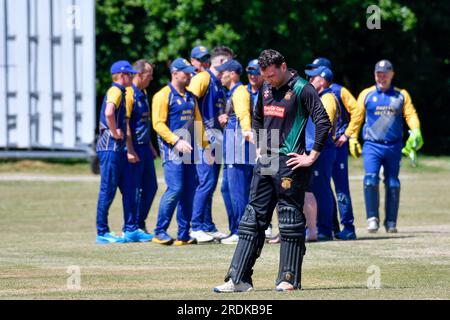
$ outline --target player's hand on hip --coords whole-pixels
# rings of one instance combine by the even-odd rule
[[[301,167],[309,167],[313,164],[315,160],[313,156],[312,155],[302,154],[293,153],[289,153],[288,156],[292,157],[286,162],[287,166],[292,167],[293,167],[292,170],[294,170]]]
[[[180,138],[174,146],[177,151],[184,153],[191,153],[191,152],[193,149],[191,145],[186,141]]]
[[[350,138],[349,141],[349,150],[352,157],[357,158],[361,156],[362,152],[362,148],[360,143],[358,142],[357,138]]]
[[[339,139],[335,142],[336,147],[341,147],[348,141],[348,137],[344,134],[342,134]]]

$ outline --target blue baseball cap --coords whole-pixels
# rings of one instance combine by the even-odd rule
[[[384,72],[393,71],[393,66],[391,62],[388,60],[384,59],[380,61],[375,65],[375,72]]]
[[[260,75],[260,69],[259,64],[257,59],[254,59],[250,61],[247,66],[246,69],[247,74],[254,75]]]
[[[138,71],[133,69],[132,65],[127,61],[122,60],[114,63],[111,67],[111,74],[124,73],[129,73],[134,74],[139,73]]]
[[[333,74],[330,68],[329,68],[325,66],[323,66],[310,70],[305,70],[306,75],[310,76],[311,77],[319,76],[323,78],[329,82],[332,82],[333,78]]]
[[[322,57],[317,57],[312,63],[307,65],[306,68],[309,69],[314,69],[322,66],[329,67],[327,68],[331,69],[331,62],[329,59]]]
[[[191,52],[191,58],[192,58],[203,61],[208,60],[210,57],[211,56],[208,50],[205,46],[197,46],[193,48]]]
[[[170,66],[170,70],[171,72],[180,71],[187,73],[194,73],[196,70],[196,68],[189,63],[186,59],[181,58],[177,58],[172,62]]]
[[[219,72],[229,71],[233,71],[239,74],[242,74],[243,68],[241,64],[236,60],[232,59],[227,61],[221,65],[214,68]]]

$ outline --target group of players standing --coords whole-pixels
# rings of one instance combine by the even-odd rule
[[[152,242],[168,245],[182,245],[215,241],[227,244],[238,244],[224,285],[214,289],[219,292],[246,291],[253,287],[251,281],[252,267],[262,248],[275,208],[278,212],[280,236],[272,242],[281,242],[280,269],[277,285],[281,291],[300,288],[301,259],[305,251],[304,241],[347,240],[356,239],[348,175],[348,151],[355,157],[363,154],[365,171],[364,192],[369,232],[376,232],[379,228],[379,170],[384,167],[386,193],[384,226],[387,232],[396,232],[400,188],[399,173],[401,154],[414,154],[423,144],[419,120],[408,93],[392,85],[393,65],[387,60],[378,61],[374,71],[376,85],[362,91],[356,100],[345,87],[334,83],[331,62],[325,58],[317,58],[304,69],[308,82],[294,70],[288,68],[283,56],[275,50],[265,49],[258,58],[250,61],[245,69],[234,57],[233,51],[223,45],[210,51],[205,46],[198,46],[191,51],[191,63],[182,58],[175,59],[170,66],[171,81],[154,95],[150,109],[146,89],[153,77],[153,65],[141,59],[132,66],[126,61],[115,62],[111,69],[113,84],[105,96],[100,115],[100,134],[97,147],[101,170],[101,181],[97,212],[97,243]],[[157,154],[151,144],[150,134],[152,126],[157,135],[167,188],[161,199],[154,234],[147,232],[145,221],[158,188],[153,160]],[[229,223],[230,235],[219,232],[212,220],[212,197],[218,183],[221,163],[223,167],[221,188]],[[118,186],[123,196],[124,220],[123,236],[116,236],[108,228],[108,212]],[[176,208],[177,212],[178,234],[175,240],[166,232]],[[402,151],[403,117],[410,128],[410,137]],[[363,123],[363,149],[357,140]],[[240,82],[245,70],[248,78],[248,86]],[[340,212],[342,231],[337,220],[337,212]],[[331,179],[335,187],[337,204],[331,186]]]

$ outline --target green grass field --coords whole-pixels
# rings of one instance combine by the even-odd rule
[[[421,157],[421,167],[413,169],[404,161],[401,173],[402,188],[399,218],[399,234],[386,234],[382,228],[375,236],[365,231],[365,215],[362,191],[362,163],[360,159],[351,161],[351,185],[356,224],[359,240],[350,242],[337,241],[308,244],[303,269],[303,290],[289,293],[278,293],[273,290],[278,268],[279,245],[266,245],[256,264],[254,277],[255,291],[243,294],[214,294],[211,289],[222,281],[235,247],[216,244],[177,247],[166,247],[150,243],[101,246],[95,244],[95,214],[99,181],[89,173],[89,164],[81,162],[2,161],[0,167],[0,299],[404,299],[450,299],[450,157]],[[214,218],[221,231],[227,231],[227,219],[219,189],[214,198]],[[110,226],[116,233],[120,232],[122,221],[121,205],[118,197],[110,210]],[[381,289],[367,289],[367,282],[371,274],[366,272],[370,266],[378,266],[381,272]],[[79,290],[70,289],[67,285],[70,275],[67,271],[69,266],[79,266],[81,274],[81,285]],[[160,183],[156,200],[149,217],[149,227],[153,229],[158,204],[165,186]],[[174,219],[169,233],[176,235],[176,223]],[[162,171],[158,160],[157,167],[160,178]]]

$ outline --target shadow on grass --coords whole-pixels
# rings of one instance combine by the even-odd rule
[[[331,287],[314,287],[312,288],[308,287],[304,287],[300,290],[290,291],[293,292],[306,292],[311,291],[332,290],[372,290],[374,289],[370,289],[366,286],[362,285],[358,286],[353,286]],[[380,290],[381,289],[412,289],[412,287],[402,286],[381,286]],[[252,292],[276,292],[275,289],[273,288],[267,288],[263,289],[256,289]],[[278,292],[276,293],[282,294],[286,292],[284,292]]]
[[[417,236],[411,235],[399,235],[397,236],[389,236],[371,237],[367,236],[359,237],[355,240],[353,241],[358,241],[373,240],[383,240],[394,239],[413,238]],[[341,240],[336,240],[339,241]]]

